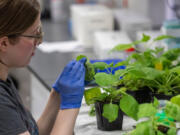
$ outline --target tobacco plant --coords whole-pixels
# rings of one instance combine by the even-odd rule
[[[122,109],[127,115],[136,120],[138,120],[142,118],[147,118],[147,119],[137,124],[135,129],[125,134],[128,135],[176,135],[177,130],[176,123],[180,121],[180,95],[173,97],[170,101],[166,101],[165,106],[161,107],[159,107],[159,103],[157,99],[155,98],[153,103],[137,104],[135,100],[129,100],[129,98],[127,96],[122,98],[121,102],[124,102],[120,105]],[[131,114],[129,113],[130,109],[128,108],[127,110],[126,107],[124,105],[125,102],[128,102],[132,108],[132,110],[136,110]],[[136,104],[136,106],[133,105]]]
[[[161,93],[166,95],[170,95],[179,93],[180,87],[179,65],[180,65],[179,59],[178,59],[180,55],[180,48],[176,48],[170,49],[166,51],[165,52],[163,48],[155,48],[154,50],[150,49],[145,50],[147,51],[141,52],[136,52],[131,55],[125,60],[116,64],[115,66],[125,65],[126,69],[125,70],[117,71],[116,74],[123,77],[124,78],[119,81],[119,84],[124,86],[129,90],[138,90],[144,87],[149,87],[153,92],[154,93]],[[113,48],[111,51],[122,51],[130,47],[133,47],[140,43],[144,43],[150,40],[150,36],[143,34],[143,35],[142,39],[134,42],[130,44],[120,44]],[[161,35],[163,36],[159,36],[152,41],[154,42],[159,41],[168,38],[173,38],[173,37],[165,35]]]
[[[157,48],[154,50],[147,50],[144,52],[137,52],[128,57],[127,60],[114,64],[115,63],[108,64],[104,62],[97,62],[92,64],[88,58],[84,55],[80,55],[76,58],[79,60],[85,56],[87,60],[85,64],[86,70],[85,82],[88,83],[93,81],[98,85],[85,91],[84,96],[85,96],[85,100],[88,105],[92,105],[96,102],[100,101],[105,103],[103,107],[103,116],[111,122],[117,118],[119,108],[123,111],[129,116],[137,120],[142,117],[146,115],[150,116],[154,115],[157,111],[157,107],[156,103],[147,104],[139,105],[135,99],[131,96],[126,93],[126,90],[137,90],[145,86],[150,88],[154,92],[159,93],[163,93],[167,95],[180,93],[179,91],[180,87],[180,68],[178,58],[180,54],[180,48],[172,49],[165,51],[161,48]],[[143,34],[142,39],[129,44],[121,44],[112,49],[111,51],[119,51],[127,49],[135,46],[140,43],[144,43],[150,41],[150,36]],[[158,37],[153,40],[154,42],[168,38],[174,38],[170,36],[163,35]],[[127,68],[118,70],[114,73],[112,73],[113,69],[123,65]],[[143,108],[149,109],[148,113],[143,113],[140,108],[145,109]],[[153,123],[145,123],[145,125],[154,124],[154,117],[152,117]],[[105,68],[106,72],[96,72],[99,70],[104,70]],[[124,86],[120,88],[119,86]],[[141,127],[140,125],[136,127]]]
[[[117,118],[118,114],[119,107],[118,104],[114,104],[116,103],[114,102],[119,103],[123,93],[125,93],[126,89],[124,88],[117,89],[118,83],[120,78],[114,74],[112,72],[114,67],[114,63],[107,64],[103,62],[97,62],[93,64],[90,63],[88,58],[87,57],[83,55],[80,55],[75,59],[79,60],[84,57],[86,57],[87,60],[85,64],[86,70],[86,75],[91,76],[91,78],[90,78],[86,76],[85,78],[85,82],[87,83],[93,80],[95,80],[95,82],[97,85],[98,86],[85,90],[84,94],[87,105],[92,105],[96,102],[100,101],[105,103],[103,107],[103,113],[102,115],[110,121],[108,122],[111,122],[115,120]],[[98,72],[97,74],[97,70],[103,70],[106,69],[107,73],[102,72]]]

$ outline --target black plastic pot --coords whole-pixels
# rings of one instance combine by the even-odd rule
[[[168,132],[169,129],[170,128],[163,125],[158,125],[158,130],[165,134]]]
[[[122,129],[123,119],[123,113],[119,108],[118,117],[118,118],[114,121],[110,123],[106,118],[102,116],[103,110],[103,105],[106,103],[100,102],[96,102],[95,105],[96,116],[97,122],[97,128],[104,131],[105,131],[121,130]]]
[[[134,91],[134,97],[137,101],[139,104],[144,103],[148,103],[152,102],[153,98],[152,100],[152,94],[151,90],[148,89],[150,88],[145,87],[143,88],[139,89],[141,90]]]
[[[157,94],[153,93],[152,96],[153,97],[155,97],[159,100],[169,100],[174,96],[172,95]]]

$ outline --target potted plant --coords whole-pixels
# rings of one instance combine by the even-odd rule
[[[170,69],[162,70],[158,70],[154,68],[142,66],[143,65],[135,65],[133,66],[127,66],[126,69],[120,71],[120,70],[116,72],[116,75],[123,76],[123,79],[119,80],[119,84],[124,86],[125,87],[129,90],[133,91],[135,93],[133,93],[135,97],[138,97],[139,94],[139,98],[142,100],[138,103],[143,103],[143,96],[147,101],[151,101],[151,97],[156,96],[158,99],[163,98],[170,98],[170,97],[179,93],[180,93],[180,77],[179,72],[178,74],[180,68],[178,67]],[[139,101],[137,98],[136,99]],[[144,90],[144,94],[143,92]]]
[[[119,106],[119,102],[121,98],[123,93],[125,93],[126,88],[122,88],[118,89],[117,87],[118,85],[117,83],[119,79],[116,75],[112,73],[113,68],[114,64],[112,63],[108,64],[103,62],[98,62],[91,64],[86,56],[82,55],[81,55],[77,57],[77,60],[79,60],[83,57],[86,57],[87,59],[85,66],[86,68],[86,73],[85,80],[89,82],[90,81],[95,80],[97,86],[86,90],[84,94],[86,103],[89,105],[93,104],[94,106],[95,104],[95,109],[98,129],[107,131],[116,130],[122,130],[123,114]],[[106,69],[107,71],[106,72],[108,73],[102,72],[98,72],[100,73],[95,72],[99,69],[102,70]]]
[[[121,102],[128,102],[132,108],[132,110],[136,110],[138,111],[134,111],[133,115],[129,115],[127,112],[127,115],[136,120],[138,120],[142,118],[147,118],[137,124],[135,129],[125,134],[128,135],[176,135],[178,129],[176,126],[176,122],[179,122],[180,120],[180,116],[180,95],[173,97],[170,101],[166,101],[166,102],[165,106],[161,107],[159,107],[159,103],[157,99],[155,98],[154,102],[152,103],[137,104],[138,103],[134,100],[131,100],[132,96],[131,98],[127,97],[123,97]],[[123,106],[121,106],[122,110],[126,112],[130,111]],[[135,107],[134,104],[136,104],[137,105]]]
[[[116,130],[122,128],[122,118],[123,120],[122,110],[129,116],[133,117],[134,119],[138,119],[137,115],[138,109],[138,103],[151,102],[153,94],[161,94],[166,95],[177,94],[179,93],[178,89],[180,88],[180,75],[179,77],[180,72],[179,68],[176,66],[180,64],[177,60],[179,55],[180,49],[174,49],[163,52],[165,51],[161,48],[158,48],[154,50],[148,50],[142,53],[138,52],[133,54],[123,61],[115,64],[113,63],[108,64],[103,62],[97,62],[92,64],[86,56],[82,55],[78,56],[76,60],[80,60],[83,56],[87,58],[85,65],[86,69],[86,73],[85,80],[88,82],[94,80],[97,86],[89,89],[85,91],[85,100],[88,105],[95,104],[95,108],[96,116],[98,124],[98,128],[102,130]],[[143,33],[143,38],[130,44],[123,45],[119,45],[112,49],[112,51],[118,50],[118,51],[130,48],[140,43],[149,41],[150,37],[144,34]],[[167,38],[171,38],[173,37],[163,35],[156,38],[152,41],[158,41]],[[127,66],[124,70],[119,69],[112,73],[113,68],[123,65]],[[106,69],[106,72],[95,72],[100,69],[101,70]],[[142,100],[143,97],[146,97],[147,101]],[[132,97],[134,96],[138,101],[138,102]],[[146,94],[140,96],[144,92]],[[118,116],[120,117],[118,121]],[[118,124],[115,122],[120,122]],[[97,113],[100,112],[100,115]]]
[[[179,63],[178,59],[180,55],[180,48],[168,49],[170,50],[165,51],[161,48],[156,48],[155,50],[149,49],[143,52],[136,52],[131,55],[125,60],[116,64],[115,66],[125,65],[127,69],[117,71],[117,75],[118,74],[124,78],[119,81],[120,86],[124,86],[129,90],[134,92],[133,95],[135,96],[139,103],[147,102],[151,101],[151,97],[153,96],[157,96],[157,98],[170,98],[169,94],[170,95],[171,95],[179,93],[180,86],[179,83],[180,82],[179,77],[179,67],[176,67],[180,64]],[[135,46],[140,43],[149,41],[151,37],[144,34],[143,35],[142,39],[129,44],[122,44],[118,45],[110,51],[121,51],[131,47]],[[173,38],[173,37],[165,35],[164,35],[156,37],[153,41],[154,42],[168,38]],[[146,100],[147,101],[142,100],[143,94],[144,91],[144,96]],[[149,95],[149,97],[146,96]]]

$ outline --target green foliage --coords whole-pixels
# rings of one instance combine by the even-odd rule
[[[87,113],[91,116],[95,116],[95,106],[93,105],[90,106],[90,111]]]
[[[171,127],[168,131],[167,135],[176,135],[177,130],[176,127]]]
[[[123,95],[122,99],[120,101],[120,106],[121,110],[127,114],[129,116],[136,120],[138,119],[137,115],[138,109],[138,103],[137,102],[132,96],[128,95]]]
[[[85,77],[86,82],[87,81],[91,81],[94,80],[95,71],[92,64],[91,63],[87,61],[85,65],[86,70],[85,73],[86,71]]]
[[[122,70],[116,71],[116,75],[119,76],[123,76],[123,80],[119,80],[119,84],[123,85],[129,89],[130,90],[137,90],[146,86],[153,90],[153,92],[155,91],[158,93],[163,93],[167,95],[172,95],[174,92],[174,94],[179,93],[178,89],[180,89],[180,73],[180,68],[178,67],[174,67],[172,61],[170,63],[170,59],[173,60],[173,61],[179,57],[180,53],[179,54],[179,49],[172,49],[174,50],[170,50],[165,53],[161,57],[155,58],[154,55],[158,53],[161,50],[158,50],[154,51],[157,53],[150,55],[149,53],[137,54],[133,54],[131,58],[135,61],[126,65],[126,69]],[[174,53],[174,56],[170,55],[172,54]]]
[[[111,74],[101,73],[97,73],[95,76],[95,80],[98,85],[102,87],[107,86],[113,86],[113,83],[114,85],[117,80],[118,82],[118,78],[115,76]]]
[[[178,74],[179,76],[180,74],[180,66],[177,66],[175,67],[171,69],[170,68],[170,72],[174,72]]]
[[[167,101],[166,105],[165,112],[168,116],[176,120],[180,121],[180,108],[177,104],[173,104],[172,102]]]
[[[86,56],[82,55],[78,56],[76,60],[79,60],[85,56],[87,60],[85,64],[86,71],[85,80],[90,81],[95,80],[98,87],[90,89],[85,91],[85,99],[87,104],[91,105],[99,101],[106,103],[103,107],[103,111],[102,115],[109,120],[109,123],[117,119],[118,113],[119,108],[129,116],[136,120],[145,117],[149,119],[138,124],[137,124],[136,128],[129,134],[134,135],[161,135],[165,134],[158,130],[159,125],[167,126],[169,129],[167,134],[172,135],[175,133],[176,129],[172,123],[175,122],[168,119],[161,119],[162,116],[155,115],[159,112],[159,102],[155,97],[153,103],[139,104],[137,102],[132,96],[126,94],[126,90],[138,90],[145,87],[149,88],[155,93],[162,93],[168,95],[176,94],[180,93],[179,88],[180,90],[180,63],[178,59],[180,55],[180,49],[176,48],[166,51],[162,48],[157,48],[153,50],[149,49],[143,52],[136,52],[131,55],[125,60],[114,65],[114,63],[108,64],[102,62],[98,62],[91,64],[89,60]],[[171,99],[171,102],[167,102],[166,106],[161,110],[165,110],[166,116],[174,119],[180,121],[180,108],[179,97],[175,97]],[[133,42],[128,44],[119,44],[110,51],[123,51],[132,47],[136,49],[136,45],[143,43],[147,43],[151,38],[150,36],[143,34],[142,39]],[[126,65],[126,69],[118,70],[113,75],[108,68],[114,68],[122,65]],[[152,40],[155,42],[169,38],[174,38],[171,36],[165,35],[161,35]],[[101,70],[108,69],[109,73],[97,73],[95,72],[100,69]],[[119,106],[112,103],[114,102],[119,102]],[[116,88],[119,86],[123,86],[123,88]],[[168,125],[164,123],[171,123]]]
[[[117,67],[118,66],[123,64],[126,65],[126,69],[124,71],[120,70],[121,71],[116,71],[116,75],[120,77],[121,76],[122,77],[123,75],[123,79],[119,80],[119,85],[123,85],[124,86],[129,90],[136,90],[140,89],[144,87],[148,87],[150,89],[154,92],[158,93],[162,93],[166,95],[178,94],[180,91],[177,89],[180,89],[180,78],[179,76],[180,72],[180,68],[178,67],[177,67],[180,63],[178,59],[180,56],[180,48],[176,48],[170,49],[166,51],[165,52],[163,48],[157,48],[153,49],[148,49],[143,52],[136,52],[131,55],[125,60],[123,62],[117,63]],[[114,47],[111,51],[123,51],[131,47],[135,47],[140,43],[146,43],[151,39],[150,36],[143,34],[142,39],[133,42],[128,44],[120,44]],[[153,42],[155,42],[166,39],[170,38],[174,38],[174,37],[167,35],[161,35],[153,39]],[[176,72],[177,74],[173,73]]]
[[[140,104],[139,106],[139,110],[137,114],[138,115],[138,119],[145,117],[150,117],[156,114],[157,113],[157,109],[154,107],[152,103],[149,104],[147,103],[143,104]]]
[[[102,115],[106,118],[107,118],[109,122],[112,122],[117,119],[118,115],[119,108],[117,104],[113,104],[112,103],[108,104],[104,104],[103,109],[103,114]]]
[[[101,96],[101,92],[100,88],[96,87],[95,87],[93,88],[92,88],[85,90],[84,94],[85,100],[87,105],[93,104],[94,102],[94,100],[93,99],[97,97]]]
[[[88,62],[88,58],[84,55],[80,55],[76,57],[77,62],[78,61],[82,59],[82,58],[86,58]]]
[[[153,107],[154,106],[156,108],[158,108],[159,104],[159,103],[158,99],[154,97]]]
[[[93,66],[90,62],[88,58],[84,55],[80,55],[76,57],[77,62],[78,61],[83,58],[86,58],[85,69],[85,74],[86,72],[85,77],[85,81],[90,81],[94,80],[95,70]]]
[[[180,48],[173,48],[175,49],[170,49],[162,54],[162,57],[164,57],[169,60],[171,61],[178,60],[176,59],[180,56],[179,52],[180,54]]]
[[[159,41],[165,39],[175,38],[175,37],[168,35],[161,35],[157,37],[152,41]]]
[[[128,44],[120,44],[115,47],[111,50],[111,52],[114,51],[121,51],[126,50],[134,46],[134,44],[132,43]]]
[[[154,103],[147,103],[136,106],[138,107],[137,111],[138,109],[137,116],[138,114],[138,119],[145,117],[149,118],[148,120],[144,121],[141,122],[136,125],[136,128],[128,133],[126,134],[129,135],[176,135],[177,128],[176,127],[176,121],[180,122],[180,106],[168,101],[166,101],[166,105],[162,108],[159,108],[159,106],[156,106],[159,104],[157,100],[155,98]],[[167,133],[164,133],[166,132],[162,130],[166,128],[167,129]],[[176,100],[178,99],[177,96],[173,99],[177,98]],[[165,128],[160,128],[160,127],[164,127]]]
[[[171,102],[179,106],[180,108],[180,95],[179,95],[172,97],[170,100]]]
[[[138,44],[149,41],[150,40],[150,36],[143,34],[143,36],[141,40],[138,40],[128,44],[120,44],[116,46],[111,50],[110,51],[110,52],[115,51],[123,51],[133,47]]]
[[[145,121],[143,122],[142,122],[136,125],[136,129],[130,132],[129,134],[132,135],[156,135],[155,132],[155,130],[153,128],[153,123],[150,121]]]
[[[98,69],[103,70],[111,66],[114,66],[111,64],[110,66],[107,64],[103,62],[97,62],[92,64],[94,68],[94,69]]]
[[[149,87],[153,87],[151,88],[157,87],[157,83],[155,79],[159,78],[159,76],[162,76],[163,72],[164,71],[160,71],[156,69],[148,67],[145,67],[141,65],[137,65],[135,66],[128,66],[126,69],[122,70],[116,71],[115,75],[118,77],[123,76],[123,79],[119,80],[119,84],[123,85],[129,89],[130,90],[137,90],[141,88],[146,86]]]

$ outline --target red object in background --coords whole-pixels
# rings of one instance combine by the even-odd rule
[[[85,0],[76,0],[76,3],[85,3]]]
[[[128,0],[123,0],[122,3],[122,7],[124,8],[128,8]]]
[[[132,52],[136,50],[134,48],[130,48],[124,51],[128,52]]]

